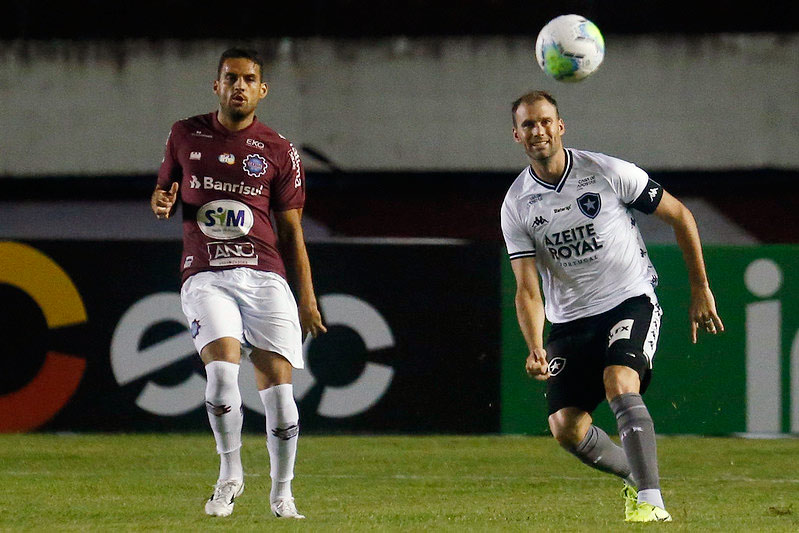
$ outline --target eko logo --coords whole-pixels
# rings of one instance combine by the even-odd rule
[[[11,242],[1,242],[0,247],[0,282],[17,287],[30,296],[42,311],[48,328],[53,329],[77,325],[87,321],[87,314],[81,297],[69,276],[50,258],[30,246]],[[86,362],[83,358],[50,350],[46,354],[43,365],[30,382],[21,388],[0,397],[0,412],[5,413],[0,419],[0,432],[22,432],[34,429],[44,424],[63,408],[78,388],[86,367]]]
[[[252,228],[254,221],[252,211],[246,204],[232,200],[215,200],[204,205],[197,211],[197,222],[199,227],[204,234],[215,239],[229,240],[247,235]]]

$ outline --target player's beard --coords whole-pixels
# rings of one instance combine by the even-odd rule
[[[239,106],[233,105],[232,101],[230,101],[222,107],[223,112],[232,120],[236,122],[243,120],[253,113],[256,107],[248,101]]]

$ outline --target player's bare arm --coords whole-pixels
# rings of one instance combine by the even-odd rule
[[[517,288],[515,299],[515,304],[519,325],[528,347],[529,351],[525,367],[528,375],[538,380],[546,380],[549,376],[549,370],[546,358],[546,352],[543,346],[543,332],[545,320],[544,306],[539,284],[535,261],[534,257],[523,257],[511,261],[511,266],[515,276]]]
[[[310,263],[305,245],[301,223],[302,209],[295,209],[291,210],[275,212],[279,246],[281,251],[281,255],[286,263],[288,273],[295,285],[297,290],[299,302],[298,302],[303,338],[309,333],[314,337],[326,332],[318,306],[312,282]]]
[[[705,267],[698,230],[694,217],[688,208],[665,190],[662,199],[655,212],[658,217],[667,223],[673,228],[678,245],[681,250],[688,271],[691,290],[691,301],[689,311],[692,343],[697,343],[697,331],[701,329],[713,334],[724,331],[724,326],[717,312],[714,297],[710,289]]]
[[[158,219],[168,219],[174,211],[176,207],[177,196],[179,185],[177,182],[173,182],[169,190],[162,189],[157,185],[151,197],[151,208]]]

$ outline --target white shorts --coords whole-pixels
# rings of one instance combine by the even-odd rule
[[[204,271],[193,275],[184,282],[181,291],[181,302],[198,354],[210,342],[223,337],[237,338],[241,343],[243,355],[248,356],[252,347],[277,353],[286,358],[294,368],[304,368],[301,332],[297,305],[287,282],[277,274],[244,267],[219,271]]]

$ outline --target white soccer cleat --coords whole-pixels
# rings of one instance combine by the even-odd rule
[[[284,518],[305,519],[304,515],[298,513],[294,502],[294,498],[284,498],[271,503],[271,508],[274,515],[279,518]]]
[[[207,515],[222,517],[228,516],[233,512],[235,498],[242,494],[244,488],[244,484],[243,480],[228,480],[224,481],[220,481],[215,485],[213,493],[206,503],[205,507],[205,511]]]

